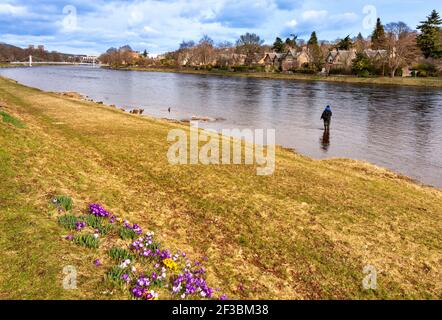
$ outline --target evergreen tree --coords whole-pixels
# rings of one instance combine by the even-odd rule
[[[357,75],[361,77],[364,77],[369,76],[373,68],[373,67],[370,60],[362,53],[357,53],[356,59],[353,60],[352,67],[352,71]]]
[[[349,35],[343,39],[340,40],[336,46],[337,49],[342,50],[350,50],[352,48],[353,44],[352,40],[350,39],[350,35]]]
[[[323,64],[323,59],[321,50],[319,45],[318,42],[317,36],[315,31],[313,32],[312,32],[311,36],[307,44],[307,46],[311,55],[313,60],[313,64],[316,69],[319,70],[322,68]]]
[[[421,22],[421,24],[417,28],[422,32],[417,37],[417,44],[423,53],[426,58],[432,57],[433,58],[438,58],[442,57],[442,49],[440,41],[442,20],[436,10],[433,10],[431,14],[428,16],[426,21]]]
[[[372,40],[371,48],[375,50],[386,49],[387,47],[387,38],[385,32],[384,27],[381,22],[380,18],[378,18],[374,32],[373,31],[371,42]]]
[[[355,41],[354,44],[355,47],[357,52],[363,52],[365,48],[365,44],[364,46],[365,40],[361,33],[360,32],[357,36]]]
[[[142,54],[144,58],[147,58],[148,57],[148,53],[147,50],[144,50],[143,54]]]
[[[288,38],[287,38],[285,42],[286,46],[291,48],[294,49],[297,47],[297,35],[291,34],[292,39]]]
[[[281,38],[277,37],[274,43],[272,48],[274,51],[278,53],[282,53],[284,50],[284,43]]]

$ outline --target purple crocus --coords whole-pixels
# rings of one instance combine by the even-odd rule
[[[97,204],[89,204],[89,212],[94,215],[98,217],[109,217],[111,214],[102,207],[101,205]]]
[[[123,274],[121,277],[124,281],[129,282],[130,280],[130,278],[128,274]]]
[[[76,221],[76,229],[77,231],[81,231],[82,229],[86,227],[86,223],[82,221],[78,221],[77,223]]]

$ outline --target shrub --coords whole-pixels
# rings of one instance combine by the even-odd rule
[[[371,62],[364,54],[360,53],[358,53],[356,59],[353,61],[352,68],[353,73],[361,77],[368,77],[372,72],[374,68]]]
[[[256,66],[252,67],[252,70],[256,72],[265,72],[265,66]]]
[[[132,256],[130,252],[127,250],[123,248],[117,247],[112,247],[108,252],[109,256],[114,260],[118,262],[121,262],[127,259],[128,259],[132,260]]]
[[[430,63],[419,63],[421,64],[417,64],[414,68],[416,70],[418,78],[419,77],[433,77],[437,76],[437,69],[435,65]]]
[[[247,67],[249,66],[245,66],[241,65],[239,66],[234,66],[233,68],[234,72],[247,72],[249,68]]]
[[[303,68],[295,69],[291,70],[295,73],[306,74],[315,74],[316,72],[315,70],[307,67],[308,68],[303,67]]]
[[[76,224],[79,220],[78,218],[72,215],[63,215],[58,218],[58,223],[63,227],[69,230],[74,230],[77,228]]]
[[[77,245],[83,246],[89,248],[98,248],[99,246],[99,242],[98,238],[91,234],[86,234],[88,235],[79,235],[74,237],[73,240]]]
[[[349,70],[342,68],[332,68],[331,70],[330,68],[329,74],[332,75],[349,75],[351,74],[351,70]]]

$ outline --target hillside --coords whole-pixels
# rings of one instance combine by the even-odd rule
[[[7,63],[17,61],[27,61],[29,56],[32,55],[34,61],[45,61],[58,62],[71,61],[79,58],[79,55],[74,55],[56,52],[54,51],[50,52],[46,50],[42,50],[37,48],[28,48],[24,49],[19,47],[4,43],[0,43],[0,63]]]
[[[105,299],[128,296],[117,292],[110,297],[102,278],[109,263],[104,256],[104,248],[93,250],[76,246],[62,238],[67,232],[56,222],[60,214],[49,203],[53,195],[62,194],[72,196],[76,208],[83,209],[90,203],[98,203],[129,220],[139,223],[144,230],[151,230],[170,248],[185,250],[192,259],[206,260],[207,281],[213,288],[219,288],[231,298],[314,299],[442,298],[442,191],[415,184],[410,180],[369,164],[346,159],[314,160],[281,148],[277,149],[275,175],[258,177],[253,166],[237,165],[233,166],[169,165],[166,154],[170,144],[166,138],[170,129],[187,126],[128,114],[113,108],[22,86],[12,81],[0,78],[0,146],[0,298],[27,299],[69,299],[80,298]],[[76,266],[79,277],[77,290],[64,290],[61,284],[64,276],[62,270],[67,265]],[[377,269],[377,290],[362,290],[363,268],[369,264]],[[103,267],[93,265],[96,258],[103,259]]]

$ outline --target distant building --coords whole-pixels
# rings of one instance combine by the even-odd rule
[[[329,53],[326,59],[326,68],[328,73],[331,69],[346,70],[351,69],[353,60],[356,58],[357,51],[354,49],[346,50],[342,50],[334,49],[329,52]]]
[[[380,60],[386,58],[388,54],[387,51],[388,50],[380,50],[366,49],[362,52],[370,59],[376,60]]]
[[[96,56],[89,55],[87,56],[82,56],[81,58],[81,62],[84,63],[89,63],[93,64],[94,63],[98,63],[98,57]]]
[[[274,70],[280,70],[284,72],[300,68],[304,65],[310,63],[312,59],[307,47],[303,47],[301,51],[299,51],[292,49],[285,53],[276,53],[272,52],[270,53],[266,53],[263,59],[259,62],[264,65],[267,71]]]

